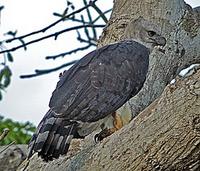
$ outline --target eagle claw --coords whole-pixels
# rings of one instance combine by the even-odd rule
[[[111,129],[107,129],[107,128],[103,130],[99,133],[94,136],[94,140],[96,143],[101,141],[105,138],[112,134],[114,132],[116,132]]]

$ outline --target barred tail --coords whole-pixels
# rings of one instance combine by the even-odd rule
[[[29,144],[29,148],[28,157],[29,158],[36,152],[38,152],[38,155],[46,161],[53,160],[54,158],[58,158],[61,155],[66,154],[69,148],[70,143],[75,133],[77,128],[77,124],[76,123],[72,123],[69,121],[67,121],[62,118],[58,118],[54,117],[53,112],[52,110],[49,110],[38,126],[36,131],[31,140]]]

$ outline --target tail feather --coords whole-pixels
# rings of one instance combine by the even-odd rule
[[[64,142],[62,147],[61,148],[61,154],[63,154],[67,153],[68,149],[69,149],[69,145],[71,141],[73,138],[75,132],[73,131],[75,131],[74,126],[74,125],[72,125],[69,131],[69,135],[68,133],[69,136],[66,136],[66,134],[64,139],[66,140],[62,142]]]
[[[56,148],[55,147],[53,154],[54,152],[55,158],[58,158],[60,154],[62,155],[67,153],[67,152],[69,148],[70,143],[73,137],[74,133],[76,129],[74,129],[75,125],[74,124],[72,125],[64,126],[66,130],[67,129],[69,131],[65,136],[62,129],[60,133],[60,134],[64,136],[60,136],[57,142],[58,142]]]
[[[54,111],[49,110],[38,126],[38,127],[29,144],[29,149],[28,158],[29,158],[36,152],[38,152],[38,155],[46,161],[51,160],[55,158],[57,158],[61,155],[66,154],[69,148],[70,143],[76,131],[77,127],[77,123],[73,123],[62,118],[58,118],[54,117],[53,112]]]
[[[59,119],[55,119],[57,120],[55,121],[53,126],[50,128],[47,139],[46,139],[41,152],[40,151],[39,155],[41,154],[48,155],[50,148],[52,148],[52,144],[54,144],[56,143],[56,141],[53,143],[53,139],[54,141],[56,131],[59,130],[60,124],[62,121],[60,118]]]
[[[51,146],[49,149],[48,154],[49,155],[53,154],[54,158],[58,158],[61,153],[57,153],[58,150],[62,148],[61,145],[61,144],[63,140],[64,135],[66,134],[66,136],[69,136],[68,130],[65,130],[63,129],[64,125],[64,121],[59,127],[56,132]],[[65,131],[67,132],[64,132]]]
[[[48,151],[47,155],[50,156],[53,154],[54,158],[58,158],[60,154],[56,154],[55,151],[56,148],[59,144],[59,139],[63,137],[64,136],[60,136],[59,134],[56,134],[53,141],[51,146]]]

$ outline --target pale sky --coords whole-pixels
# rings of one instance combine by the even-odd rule
[[[54,61],[50,60],[45,60],[45,56],[49,55],[53,55],[73,49],[75,47],[80,46],[76,40],[76,33],[70,32],[69,34],[65,34],[60,36],[57,41],[50,39],[29,46],[26,53],[23,49],[13,52],[14,62],[10,65],[13,72],[12,80],[10,86],[6,89],[6,93],[3,93],[3,99],[0,103],[0,115],[22,122],[30,121],[37,125],[48,109],[48,104],[49,100],[58,80],[58,76],[61,71],[55,72],[50,74],[29,79],[20,79],[19,76],[23,74],[30,74],[34,72],[34,69],[42,69],[55,67],[71,60],[80,58],[93,49],[79,53],[74,54]],[[54,12],[63,12],[66,2],[66,0],[55,1],[43,0],[3,0],[0,5],[5,5],[5,7],[1,14],[0,39],[2,39],[2,34],[10,30],[18,30],[18,35],[25,34],[37,30],[46,26],[58,19],[51,14]],[[196,6],[200,6],[200,0],[186,0],[187,3],[194,7]],[[106,9],[105,6],[105,1],[100,3],[101,8],[105,8],[105,10],[112,6],[112,1],[106,1]],[[56,31],[67,27],[65,22],[50,31]],[[82,0],[73,0],[77,8],[82,6]]]

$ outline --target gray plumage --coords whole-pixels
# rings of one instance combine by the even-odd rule
[[[126,40],[121,42],[105,46],[91,52],[76,63],[66,72],[62,75],[51,97],[49,105],[50,109],[40,123],[29,144],[29,152],[28,157],[30,158],[35,151],[46,161],[51,160],[67,153],[71,139],[74,138],[83,138],[78,132],[81,127],[82,123],[88,123],[97,121],[116,111],[119,108],[133,96],[135,96],[141,89],[145,81],[149,63],[149,49],[143,45],[132,40]]]

